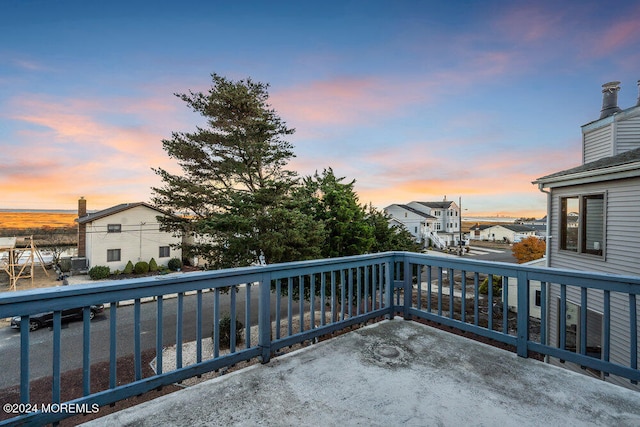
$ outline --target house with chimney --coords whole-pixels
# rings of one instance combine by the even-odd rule
[[[600,117],[582,126],[582,163],[578,166],[541,177],[533,182],[547,195],[549,234],[546,260],[549,267],[640,276],[640,90],[637,105],[622,110],[617,104],[617,95],[620,88],[620,81],[603,84],[603,103]],[[590,290],[581,292],[579,287],[568,285],[565,289],[550,283],[548,291],[548,342],[560,347],[561,335],[564,329],[566,349],[577,352],[582,349],[594,357],[621,363],[637,360],[640,355],[627,340],[631,330],[640,341],[640,329],[631,313],[638,312],[638,300],[611,292]],[[607,381],[638,389],[638,385],[632,385],[614,375],[606,376],[595,370],[583,370],[577,366],[572,366],[577,371],[586,372]],[[566,292],[567,302],[564,310],[559,304],[561,292]],[[610,331],[609,337],[604,333],[605,329]]]
[[[87,213],[87,201],[82,197],[78,202],[78,258],[72,261],[77,265],[81,262],[86,270],[94,266],[109,266],[111,271],[123,270],[128,262],[149,261],[153,257],[158,265],[166,265],[171,258],[181,258],[181,251],[180,246],[182,238],[171,233],[160,230],[159,216],[170,215],[145,202],[125,203],[92,213]]]
[[[453,201],[448,201],[445,196],[443,201],[429,202],[413,201],[407,204],[392,204],[383,209],[394,221],[401,224],[415,237],[417,241],[426,247],[431,245],[443,249],[448,246],[458,246],[460,237],[461,215],[459,206]]]

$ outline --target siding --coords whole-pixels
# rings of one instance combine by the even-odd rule
[[[603,127],[593,130],[583,135],[583,163],[587,163],[596,160],[613,155],[612,124],[609,124]]]
[[[635,149],[640,147],[640,116],[635,117],[630,117],[623,121],[617,122],[616,133],[616,138],[617,154]]]
[[[158,265],[166,265],[169,259],[174,257],[181,258],[181,250],[171,248],[169,257],[159,259],[159,247],[180,243],[181,239],[169,233],[159,231],[159,225],[156,218],[158,212],[143,206],[139,206],[87,223],[87,257],[89,261],[89,267],[100,265],[110,266],[111,271],[124,269],[128,261],[135,263],[139,261],[149,262],[151,258],[155,259]],[[120,249],[121,253],[120,261],[107,262],[107,249]],[[107,224],[121,224],[121,233],[107,233]]]
[[[553,196],[551,200],[551,234],[554,238],[551,244],[550,267],[633,275],[640,275],[640,248],[637,244],[640,240],[640,178],[634,178],[553,190]],[[608,194],[605,213],[606,221],[606,235],[605,258],[558,250],[560,200],[561,196],[584,194],[604,191]],[[611,293],[611,360],[627,364],[629,359],[629,308],[627,295]],[[550,345],[558,345],[558,311],[559,286],[553,284],[550,288],[549,332]],[[602,291],[589,291],[588,296],[588,308],[600,313],[604,312]],[[567,287],[567,297],[570,301],[579,305],[580,301],[579,289]],[[637,386],[633,386],[627,381],[614,376],[604,378],[608,381],[640,390]],[[564,366],[582,372],[579,367],[571,367],[568,362]],[[637,338],[640,340],[640,331]]]

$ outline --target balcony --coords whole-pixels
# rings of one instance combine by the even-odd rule
[[[15,375],[20,398],[10,402],[17,410],[3,416],[3,425],[52,423],[75,415],[73,423],[84,421],[77,411],[90,411],[194,377],[212,375],[218,377],[94,421],[94,425],[135,424],[339,424],[503,424],[637,425],[640,421],[640,394],[592,377],[595,373],[608,381],[614,378],[634,388],[638,381],[636,296],[640,291],[640,278],[570,271],[396,252],[361,256],[189,274],[173,277],[128,280],[10,293],[0,296],[0,318],[22,316],[16,355],[1,349],[3,361],[19,360]],[[587,344],[594,324],[587,321],[589,301],[604,300],[601,348],[596,357]],[[567,307],[573,293],[580,295],[578,345],[572,346],[566,328]],[[69,396],[63,386],[65,373],[73,359],[81,371],[82,387],[77,396]],[[51,377],[51,395],[49,401],[31,401],[32,386],[43,374]],[[54,311],[52,330],[29,332],[29,317],[44,311]],[[65,328],[61,312],[69,307],[85,307],[82,322]],[[540,320],[530,316],[531,289],[535,282],[541,291]],[[479,289],[484,278],[499,277],[506,284],[497,295],[489,285],[486,297]],[[124,381],[117,368],[125,356],[131,359],[134,377]],[[262,363],[232,374],[219,376],[230,366],[259,359]],[[102,363],[109,384],[95,388],[95,363]],[[156,371],[145,376],[142,355],[154,351]],[[626,333],[627,356],[620,359],[611,348]],[[106,304],[104,319],[90,321],[90,305]],[[624,327],[617,326],[620,297],[627,302]],[[552,310],[558,310],[560,331],[550,338]],[[472,340],[464,335],[489,339],[513,353]],[[539,361],[544,358],[585,373],[579,374]],[[280,355],[286,348],[301,344],[307,347],[290,354]],[[186,350],[195,341],[193,362],[186,361]],[[37,403],[45,411],[17,414]],[[169,367],[166,347],[176,345]],[[517,313],[506,309],[513,299],[515,290]],[[221,343],[226,331],[229,337],[228,349]],[[49,359],[40,360],[43,347]],[[222,326],[226,317],[230,326],[228,331]],[[202,345],[211,339],[211,351]]]

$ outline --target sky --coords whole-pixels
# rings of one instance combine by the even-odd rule
[[[624,109],[636,105],[640,75],[640,3],[636,1],[343,1],[129,1],[1,0],[0,5],[0,209],[76,209],[78,197],[86,197],[89,210],[103,209],[120,203],[150,201],[153,187],[162,184],[152,167],[180,171],[161,146],[175,132],[189,132],[205,122],[174,94],[209,90],[213,72],[236,81],[248,78],[269,84],[269,103],[295,133],[288,138],[297,156],[287,166],[304,177],[329,167],[346,181],[355,180],[360,202],[382,208],[390,204],[417,201],[461,200],[465,216],[544,216],[547,198],[531,182],[542,176],[581,164],[581,126],[599,118],[602,101],[601,84],[620,80],[619,106]]]

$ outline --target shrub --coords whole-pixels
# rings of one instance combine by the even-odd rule
[[[502,277],[493,276],[493,296],[499,296],[501,292],[502,288]],[[488,295],[488,282],[489,278],[488,277],[483,280],[478,289],[481,294]]]
[[[169,269],[173,271],[177,271],[182,267],[182,263],[180,259],[176,258],[173,258],[169,260],[167,265]]]
[[[151,258],[150,262],[149,263],[149,271],[154,272],[158,271],[158,266],[154,258]]]
[[[123,269],[123,274],[132,274],[134,269],[134,266],[132,262],[131,261],[127,261],[129,262],[126,264],[124,271]]]
[[[219,343],[221,347],[230,347],[231,335],[231,320],[230,316],[226,315],[220,319],[219,324]],[[236,344],[240,343],[242,339],[243,324],[240,321],[236,320],[235,340]],[[212,340],[216,341],[215,340],[215,329],[212,333]]]
[[[137,274],[144,274],[149,272],[149,264],[145,261],[140,261],[135,264],[134,268],[134,272]]]
[[[107,266],[95,266],[90,269],[88,273],[90,278],[93,280],[98,280],[108,278],[110,274],[110,268]]]

